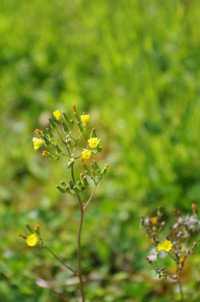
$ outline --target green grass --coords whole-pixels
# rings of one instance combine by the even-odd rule
[[[46,113],[58,108],[68,111],[75,102],[82,111],[90,111],[102,138],[105,150],[105,157],[112,167],[88,213],[85,225],[84,242],[85,271],[94,273],[100,280],[87,285],[88,301],[123,302],[172,301],[173,286],[165,286],[155,280],[145,259],[148,243],[139,224],[140,216],[158,206],[165,206],[169,210],[178,207],[185,211],[189,209],[193,201],[200,203],[200,142],[199,138],[200,118],[200,54],[200,4],[198,0],[185,1],[177,0],[103,0],[88,1],[44,0],[24,1],[2,1],[0,15],[0,120],[1,124],[0,173],[0,255],[0,301],[43,302],[64,301],[58,292],[62,294],[72,302],[77,300],[74,286],[66,287],[67,274],[49,255],[27,249],[18,237],[27,223],[41,223],[43,235],[60,255],[75,261],[75,235],[77,224],[77,210],[72,200],[64,199],[54,187],[62,172],[62,166],[42,160],[33,152],[31,142],[33,129],[44,122]],[[185,290],[193,301],[199,301],[198,288],[200,258],[197,256],[187,270]],[[36,285],[38,278],[46,279],[53,288],[45,289]]]

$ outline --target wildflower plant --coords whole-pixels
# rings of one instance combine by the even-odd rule
[[[148,262],[150,263],[160,279],[163,279],[177,284],[180,294],[180,301],[184,301],[184,297],[182,285],[182,278],[186,262],[187,262],[189,257],[194,253],[195,247],[199,244],[200,226],[200,221],[197,214],[197,208],[195,204],[193,204],[191,214],[184,215],[179,212],[181,211],[175,211],[173,217],[169,217],[163,210],[159,209],[155,211],[150,215],[142,218],[142,225],[151,242],[152,246],[147,258]]]
[[[100,138],[97,137],[95,129],[91,127],[91,119],[89,114],[79,114],[76,107],[74,106],[70,116],[58,110],[54,111],[51,118],[50,117],[48,127],[42,130],[37,128],[34,132],[34,136],[32,140],[34,149],[41,152],[42,156],[55,160],[64,159],[64,168],[67,172],[67,179],[63,180],[57,185],[57,189],[63,194],[69,194],[75,198],[80,214],[80,219],[77,234],[77,268],[73,268],[64,262],[55,252],[50,249],[42,239],[38,227],[37,229],[33,229],[28,226],[29,234],[23,237],[29,247],[33,247],[37,246],[44,247],[60,262],[75,275],[78,277],[80,290],[81,300],[83,302],[85,301],[84,279],[82,269],[82,244],[81,244],[83,225],[86,211],[95,194],[97,188],[107,170],[107,166],[101,168],[99,164],[100,158],[100,154],[102,150],[102,144]]]

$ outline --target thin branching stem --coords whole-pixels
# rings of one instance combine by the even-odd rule
[[[52,249],[45,245],[42,247],[47,250],[52,256],[66,268],[70,271],[75,275],[77,275],[77,271],[76,273],[75,270],[70,267],[72,266],[69,266],[69,265],[65,263],[65,261],[56,254]]]
[[[82,233],[84,218],[84,211],[82,203],[78,194],[77,196],[79,200],[80,214],[80,221],[78,231],[77,244],[77,248],[78,266],[78,273],[80,284],[80,289],[82,302],[86,302],[85,301],[84,284],[82,272],[82,261],[81,244]]]
[[[85,302],[85,297],[84,284],[82,272],[82,260],[81,243],[82,233],[84,218],[84,211],[83,204],[81,200],[80,196],[77,191],[76,194],[76,195],[79,205],[80,215],[80,219],[78,228],[77,243],[77,253],[78,271],[78,275],[80,287],[81,298],[81,302]],[[71,167],[71,175],[73,183],[75,184],[76,182],[74,170],[74,164],[72,164]]]
[[[178,285],[180,296],[180,302],[184,302],[184,295],[183,291],[182,284],[181,280],[179,279],[177,283]]]
[[[97,184],[91,193],[88,199],[83,206],[83,210],[85,211],[89,205],[91,201],[96,193],[98,186]]]

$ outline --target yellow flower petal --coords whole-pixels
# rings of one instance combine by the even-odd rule
[[[37,234],[38,233],[33,233],[29,235],[28,235],[26,239],[26,243],[29,247],[33,247],[37,245],[39,242],[39,238]]]
[[[37,150],[41,148],[42,146],[43,144],[44,146],[44,140],[41,138],[33,137],[32,142],[33,142],[33,146],[34,150]]]
[[[60,121],[62,117],[62,115],[61,111],[57,110],[56,109],[53,113],[54,118],[58,121]]]
[[[165,251],[163,252],[168,252],[172,249],[173,245],[171,241],[169,240],[165,240],[161,242],[157,245],[157,251],[160,252]]]
[[[92,138],[88,139],[88,144],[91,149],[93,149],[97,148],[98,144],[99,146],[100,140],[100,139],[96,137],[90,137]]]
[[[83,161],[87,161],[90,160],[90,159],[92,155],[92,154],[91,150],[87,149],[84,149],[81,154],[81,158]]]
[[[80,117],[81,121],[83,125],[83,126],[87,126],[90,121],[90,115],[88,114],[82,114]]]

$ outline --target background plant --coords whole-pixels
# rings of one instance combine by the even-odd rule
[[[174,212],[174,217],[167,215],[162,210],[158,210],[148,216],[142,218],[142,224],[152,244],[151,250],[147,258],[148,262],[152,265],[159,278],[176,284],[180,295],[180,301],[187,301],[188,297],[186,298],[183,290],[182,279],[186,263],[188,259],[193,253],[199,241],[200,227],[200,222],[196,210],[196,205],[193,203],[193,213],[191,214],[182,215],[179,210]]]
[[[74,236],[77,227],[78,213],[73,198],[64,196],[55,190],[55,184],[66,177],[62,173],[59,162],[45,160],[33,152],[30,140],[32,129],[45,127],[51,112],[56,108],[68,111],[75,102],[82,112],[91,112],[98,133],[104,143],[102,158],[107,158],[112,168],[97,192],[93,205],[86,215],[83,239],[84,272],[93,280],[86,289],[89,301],[121,302],[128,301],[171,302],[172,285],[156,279],[145,259],[149,244],[145,238],[143,229],[138,227],[141,216],[160,206],[166,207],[168,211],[176,207],[184,213],[190,210],[191,202],[199,203],[200,196],[199,85],[200,4],[198,0],[185,1],[179,0],[159,1],[134,0],[70,1],[9,0],[1,2],[0,17],[0,119],[1,123],[0,174],[0,228],[2,244],[0,248],[1,259],[0,268],[0,300],[11,302],[51,302],[60,301],[65,296],[72,302],[76,301],[76,286],[66,286],[66,280],[71,284],[76,281],[46,252],[36,251],[32,254],[18,239],[18,235],[28,222],[32,225],[39,223],[45,240],[57,254],[65,256],[70,263],[76,264],[76,242]],[[199,302],[199,256],[198,251],[186,266],[184,277],[185,290],[193,301]]]

